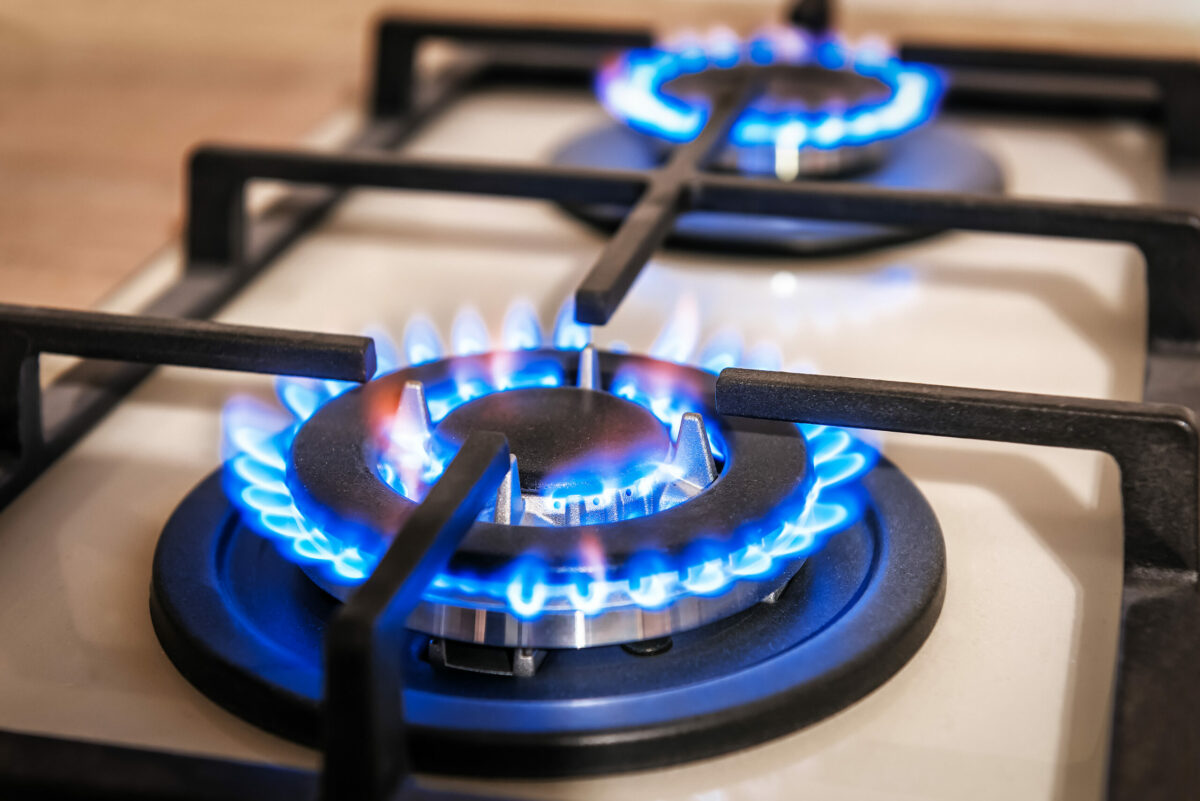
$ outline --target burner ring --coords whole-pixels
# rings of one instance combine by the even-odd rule
[[[624,52],[603,67],[597,82],[597,95],[608,112],[634,129],[667,141],[684,142],[695,138],[707,122],[709,107],[703,98],[670,92],[667,85],[696,76],[754,69],[768,79],[773,71],[804,66],[824,70],[836,81],[839,71],[874,83],[876,91],[856,90],[841,104],[824,103],[822,97],[794,97],[785,105],[756,99],[746,107],[730,129],[729,142],[740,147],[776,146],[787,131],[789,147],[827,149],[868,144],[907,133],[931,118],[942,93],[940,76],[930,67],[904,62],[874,46],[853,47],[832,37],[814,41],[798,30],[780,28],[747,41],[719,32],[707,42],[690,42]]]
[[[706,531],[715,540],[727,539],[736,525],[751,520],[762,520],[797,491],[797,482],[807,474],[807,456],[803,438],[793,424],[744,418],[716,418],[729,452],[723,473],[707,491],[688,502],[651,516],[602,525],[557,527],[549,539],[543,526],[498,526],[480,521],[464,539],[455,557],[483,569],[534,551],[553,562],[569,562],[576,554],[585,537],[602,537],[608,557],[619,560],[629,559],[653,543],[672,553],[694,543],[697,531]],[[315,524],[334,531],[346,521],[376,533],[396,531],[417,504],[399,494],[380,479],[360,444],[373,440],[367,409],[381,395],[395,396],[406,381],[419,380],[432,385],[445,376],[449,362],[485,364],[488,354],[433,362],[400,370],[335,398],[315,413],[297,432],[292,448],[293,472],[289,478],[298,505]],[[620,367],[631,364],[672,371],[671,382],[693,390],[704,406],[712,409],[715,376],[693,368],[633,355],[600,353],[600,366],[606,385]],[[523,362],[552,359],[571,371],[576,353],[544,350],[505,354]]]
[[[402,643],[405,715],[415,768],[422,772],[492,776],[575,776],[654,768],[734,751],[809,725],[863,698],[899,670],[920,647],[938,619],[945,587],[945,546],[933,511],[914,485],[884,459],[862,478],[868,504],[865,515],[814,554],[775,604],[758,604],[737,616],[673,637],[673,648],[654,656],[634,656],[615,646],[553,652],[532,678],[484,676],[434,667],[422,656],[429,637],[412,632]],[[150,604],[153,625],[165,652],[186,678],[217,703],[268,731],[308,744],[319,743],[322,729],[323,639],[339,605],[243,520],[222,489],[222,475],[211,474],[182,501],[164,529],[154,557]]]
[[[748,81],[757,81],[762,88],[753,105],[762,114],[767,114],[775,128],[771,140],[750,144],[731,141],[715,155],[713,166],[733,173],[765,175],[784,179],[842,177],[876,168],[887,155],[887,141],[866,139],[840,142],[832,146],[815,146],[804,141],[809,127],[795,121],[787,122],[788,109],[798,105],[808,109],[839,109],[886,101],[891,89],[878,78],[845,69],[830,69],[812,64],[777,63],[764,65],[738,65],[727,69],[710,68],[694,73],[686,73],[663,83],[663,93],[691,100],[714,96]],[[668,155],[668,139],[663,144],[663,159]]]
[[[796,426],[779,422],[718,417],[713,410],[714,376],[697,369],[638,356],[600,353],[599,368],[607,387],[621,370],[638,369],[687,393],[716,425],[726,452],[724,470],[713,484],[692,499],[651,515],[602,524],[548,527],[477,522],[461,544],[450,566],[455,575],[475,575],[521,565],[534,554],[568,583],[586,567],[586,553],[602,548],[603,580],[628,578],[651,558],[684,559],[700,568],[695,584],[703,584],[707,563],[736,551],[747,531],[767,532],[784,521],[809,494],[813,476],[805,443]],[[712,587],[649,605],[615,593],[581,616],[585,601],[544,602],[525,615],[510,593],[505,600],[460,586],[430,591],[439,601],[422,603],[409,625],[432,635],[505,646],[574,648],[662,636],[738,612],[774,591],[799,568],[802,552]],[[292,445],[288,483],[299,509],[321,529],[365,544],[365,550],[382,552],[387,540],[379,533],[396,531],[416,505],[380,479],[361,443],[374,441],[370,410],[388,405],[412,379],[433,387],[457,369],[485,370],[494,353],[421,364],[392,373],[331,400],[301,426]],[[578,356],[575,352],[546,350],[503,353],[519,370],[539,362],[555,361],[568,376]],[[319,565],[302,565],[314,580],[333,595],[344,598],[352,588],[331,578]]]

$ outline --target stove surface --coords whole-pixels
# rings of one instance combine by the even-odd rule
[[[914,479],[938,515],[946,538],[949,581],[944,610],[927,643],[893,679],[852,707],[793,735],[730,756],[659,771],[572,782],[502,783],[502,792],[533,798],[783,799],[806,794],[828,799],[1095,798],[1102,786],[1120,594],[1121,524],[1116,469],[1092,453],[908,436],[885,436],[883,451]],[[619,340],[644,353],[677,303],[696,310],[701,340],[725,326],[737,328],[748,343],[777,343],[785,365],[842,375],[1081,396],[1137,399],[1143,371],[1145,298],[1140,258],[1123,247],[1008,236],[953,234],[887,250],[822,261],[663,252],[644,272],[609,326],[595,331],[598,346]],[[235,392],[272,397],[269,378],[161,368],[0,516],[0,633],[20,646],[0,653],[0,716],[16,729],[311,767],[317,754],[258,730],[211,703],[180,676],[161,651],[146,610],[151,558],[162,525],[183,496],[219,463],[220,407]],[[374,325],[398,335],[412,314],[426,313],[445,333],[460,306],[474,305],[495,331],[512,299],[532,301],[547,328],[598,252],[604,239],[547,203],[357,190],[315,233],[304,238],[225,309],[219,320],[352,333]],[[1126,202],[1157,200],[1158,142],[1137,125],[949,120],[977,137],[1000,161],[1013,194]],[[565,139],[606,119],[591,99],[579,93],[490,91],[472,95],[422,132],[408,153],[540,162]],[[460,783],[482,792],[496,784]]]

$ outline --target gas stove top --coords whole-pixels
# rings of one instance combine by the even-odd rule
[[[742,37],[718,28],[655,42],[643,32],[504,27],[387,19],[380,24],[369,119],[339,150],[288,151],[202,146],[190,158],[185,270],[136,314],[1,307],[5,461],[0,477],[0,631],[13,646],[0,662],[0,784],[10,796],[202,798],[661,798],[1180,798],[1197,787],[1195,721],[1197,461],[1194,343],[1200,332],[1200,221],[1154,203],[1180,194],[1197,139],[1188,128],[1195,65],[908,47],[897,53],[816,29],[794,26]],[[434,73],[418,70],[418,52],[435,39],[465,47]],[[248,185],[265,180],[299,184],[262,209],[248,202]],[[41,385],[41,354],[84,357]],[[1130,77],[1158,86],[1157,93],[1130,93]]]

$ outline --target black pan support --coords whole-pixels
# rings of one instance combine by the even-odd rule
[[[1200,529],[1200,446],[1194,413],[1182,406],[1061,397],[870,380],[733,369],[723,371],[717,382],[716,402],[719,413],[777,420],[1102,451],[1113,457],[1121,473],[1125,557],[1121,633],[1110,745],[1108,798],[1112,801],[1186,797],[1195,786],[1200,740],[1200,685],[1195,681],[1200,660],[1200,585],[1197,578]]]
[[[300,183],[465,193],[541,199],[570,203],[617,203],[634,205],[576,292],[576,318],[584,324],[605,324],[679,214],[687,210],[721,211],[907,226],[1124,242],[1136,246],[1146,259],[1150,351],[1177,341],[1200,342],[1200,216],[1189,211],[1152,207],[1032,200],[882,189],[838,183],[794,182],[711,174],[701,169],[713,146],[708,132],[723,132],[741,107],[739,102],[722,102],[699,138],[679,149],[663,168],[643,172],[431,160],[379,155],[347,156],[210,146],[197,151],[191,165],[192,259],[238,266],[248,261],[244,233],[246,184],[252,179],[272,179]]]
[[[322,799],[326,801],[385,801],[407,782],[408,762],[401,697],[401,649],[405,621],[418,604],[426,587],[447,564],[457,547],[509,471],[509,448],[504,436],[493,432],[473,432],[424,500],[405,521],[374,572],[341,609],[325,637],[326,683],[324,692],[326,733]]]
[[[340,611],[326,634],[325,761],[322,773],[51,738],[0,730],[0,796],[6,799],[53,800],[111,798],[126,801],[276,801],[463,801],[483,801],[473,796],[424,788],[410,780],[401,698],[400,651],[395,646],[405,621],[433,577],[445,567],[459,543],[509,471],[509,449],[504,436],[491,432],[473,432],[420,506],[406,520],[374,572]]]
[[[1014,48],[974,48],[922,42],[903,42],[898,53],[903,60],[934,65],[950,72],[953,78],[944,105],[954,108],[1005,114],[1048,114],[1056,116],[1129,117],[1157,122],[1163,131],[1167,164],[1180,169],[1200,165],[1200,62],[1178,58],[1152,58],[1043,51]],[[836,28],[836,3],[832,0],[799,0],[792,4],[788,15],[790,23],[818,33]]]
[[[1166,159],[1172,168],[1195,167],[1200,159],[1200,63],[1181,59],[1148,59],[1131,57],[1074,55],[1041,51],[954,48],[941,45],[910,43],[900,49],[903,59],[933,64],[953,72],[957,80],[951,86],[947,100],[953,107],[1004,113],[1066,112],[1086,116],[1116,116],[1148,119],[1159,123],[1164,134]],[[1074,88],[1052,92],[1030,91],[1029,83],[1036,85],[1048,77],[1069,81]]]
[[[110,402],[109,389],[86,382],[87,364],[68,373],[74,380],[54,382],[43,398],[39,377],[39,355],[49,353],[148,365],[165,364],[271,374],[290,374],[360,382],[368,380],[375,371],[374,343],[370,338],[223,324],[206,321],[0,305],[0,507],[7,503],[90,426],[88,408]]]
[[[487,83],[588,86],[600,57],[613,50],[650,44],[648,32],[446,23],[394,18],[379,23],[367,124],[338,155],[209,147],[199,149],[189,164],[185,274],[132,319],[7,307],[0,310],[0,468],[0,508],[162,362],[357,378],[372,372],[367,352],[347,339],[251,330],[251,339],[230,336],[231,327],[194,327],[186,320],[209,317],[332,208],[346,187],[372,186],[639,206],[604,250],[576,297],[580,322],[606,323],[676,215],[691,208],[1128,242],[1146,258],[1149,307],[1147,398],[1200,408],[1200,223],[1192,213],[1152,208],[985,198],[719,176],[702,171],[710,151],[701,144],[680,148],[662,169],[643,172],[594,172],[547,167],[419,161],[380,154],[399,146],[466,90]],[[750,415],[767,392],[791,419],[1092,448],[1113,452],[1122,468],[1127,541],[1123,628],[1109,794],[1114,799],[1188,796],[1198,788],[1200,693],[1183,679],[1200,653],[1196,583],[1196,444],[1191,416],[1176,408],[841,380],[819,391],[812,377],[764,378],[727,373],[719,398]],[[1095,58],[1024,52],[912,46],[902,55],[939,64],[952,72],[949,106],[1056,115],[1118,115],[1160,122],[1166,133],[1168,163],[1176,170],[1200,162],[1200,64],[1168,60]],[[459,533],[460,519],[490,483],[502,450],[492,442],[460,469],[452,466],[437,486],[444,488],[413,539],[424,545],[384,559],[393,565],[332,639],[346,662],[331,667],[332,729],[363,748],[358,756],[339,751],[332,735],[325,789],[335,799],[361,787],[369,801],[398,786],[400,797],[426,797],[404,777],[403,761],[380,745],[401,743],[398,703],[367,710],[363,701],[398,694],[377,692],[389,662],[371,643],[416,592],[401,589],[405,575],[425,574]],[[312,799],[320,783],[313,773],[0,731],[0,794],[7,798]],[[257,177],[320,185],[295,190],[251,220],[245,214],[244,185]],[[417,51],[432,38],[464,45],[469,56],[438,77],[418,74]],[[45,350],[92,357],[37,392],[36,354]],[[820,30],[830,25],[830,2],[807,0],[797,5],[792,19]],[[702,139],[709,143],[741,109],[746,93],[720,101]],[[291,354],[277,363],[252,351],[251,340]],[[1042,79],[1101,75],[1104,86]],[[342,682],[349,676],[364,680],[365,700]],[[347,773],[361,769],[370,776],[361,786]],[[970,80],[982,70],[994,80]],[[1128,91],[1131,81],[1151,90]]]
[[[1193,213],[1155,208],[1012,200],[949,194],[913,193],[805,182],[784,185],[767,180],[714,175],[702,171],[714,133],[725,129],[749,95],[745,92],[720,102],[704,135],[657,170],[621,172],[515,165],[422,161],[380,155],[380,151],[396,148],[465,90],[486,82],[587,85],[599,58],[615,49],[647,45],[653,38],[644,31],[474,25],[394,18],[382,20],[378,30],[368,124],[339,155],[208,147],[198,149],[189,163],[185,275],[142,311],[155,317],[204,318],[215,312],[302,233],[322,218],[347,187],[367,186],[485,194],[637,206],[604,250],[577,293],[576,313],[581,323],[606,323],[674,219],[686,209],[729,210],[934,228],[950,228],[1130,242],[1146,258],[1149,305],[1147,399],[1194,403],[1200,383],[1193,375],[1200,334],[1200,222]],[[152,370],[152,364],[91,361],[70,370],[45,389],[45,408],[61,410],[64,420],[40,460],[25,462],[23,479],[0,491],[0,507],[102,417]],[[1035,61],[1049,72],[1077,74],[1102,65],[1105,76],[1151,78],[1162,92],[1157,107],[1174,132],[1168,142],[1171,162],[1183,164],[1200,136],[1200,115],[1165,111],[1200,106],[1200,81],[1179,78],[1200,65],[1160,60],[1102,60],[1049,56]],[[992,98],[1009,110],[1075,112],[1070,86],[1043,85],[1021,67],[1028,54],[926,47],[918,52],[951,69],[983,68],[1018,75],[1020,82],[1003,90],[973,89],[973,102]],[[474,56],[434,80],[423,80],[416,67],[420,45],[436,38],[468,46]],[[308,184],[250,221],[245,212],[245,184],[261,177]],[[34,399],[17,391],[29,381],[12,379],[12,370],[0,389],[0,408],[19,409]],[[829,3],[805,2],[795,6],[801,20],[823,28],[830,17]],[[1102,111],[1148,116],[1151,106],[1101,103]],[[0,354],[21,353],[21,340],[0,341]],[[20,418],[35,419],[27,408]]]
[[[210,146],[197,152],[192,162],[191,219],[214,224],[203,237],[202,257],[236,265],[244,263],[245,186],[252,177],[307,183],[495,195],[576,203],[636,203],[576,293],[576,317],[585,324],[605,324],[680,212],[689,209],[722,211],[1120,242],[1136,245],[1147,262],[1150,349],[1180,341],[1200,342],[1200,217],[1190,211],[1134,206],[1056,202],[881,189],[832,183],[784,182],[710,174],[693,169],[707,149],[684,146],[662,169],[643,172],[441,161],[377,155],[345,156]],[[715,116],[708,128],[723,131]],[[691,144],[706,145],[704,134]]]

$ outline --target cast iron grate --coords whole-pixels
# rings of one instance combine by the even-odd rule
[[[1192,213],[1158,208],[986,198],[723,176],[704,171],[713,148],[754,87],[718,99],[706,130],[656,171],[626,172],[425,161],[387,155],[465,91],[489,82],[586,85],[600,56],[613,49],[650,44],[646,32],[468,25],[386,18],[379,26],[369,122],[344,153],[334,155],[221,147],[201,147],[190,161],[185,275],[137,316],[0,307],[0,506],[5,505],[86,432],[159,363],[364,380],[373,372],[371,344],[363,339],[202,323],[329,210],[345,188],[364,186],[487,194],[563,201],[624,203],[634,206],[577,292],[577,318],[590,324],[605,324],[680,212],[696,209],[1128,242],[1145,255],[1149,308],[1147,397],[1191,407],[1102,401],[737,370],[722,373],[717,398],[724,413],[879,429],[1102,450],[1115,456],[1121,469],[1126,543],[1123,614],[1108,792],[1112,799],[1175,797],[1197,792],[1200,695],[1190,670],[1200,659],[1200,594],[1197,590],[1198,443],[1192,409],[1200,408],[1200,383],[1193,378],[1200,335],[1200,220]],[[0,731],[0,786],[9,798],[295,799],[465,798],[419,789],[407,779],[398,669],[379,639],[403,620],[428,579],[444,562],[508,467],[503,437],[482,433],[472,437],[328,635],[329,727],[324,774]],[[1200,63],[910,46],[904,56],[941,65],[966,78],[949,97],[950,104],[1032,113],[1123,115],[1156,120],[1164,126],[1169,164],[1182,168],[1200,161]],[[480,55],[435,84],[417,79],[415,55],[422,42],[440,38],[468,45]],[[286,198],[251,221],[245,213],[245,187],[256,178],[326,186],[321,193]],[[37,354],[57,351],[91,358],[39,390]],[[792,18],[821,29],[830,23],[827,2],[803,2]],[[1087,86],[1041,81],[1042,75],[1101,76]],[[1008,81],[970,81],[980,71],[1006,76]]]

